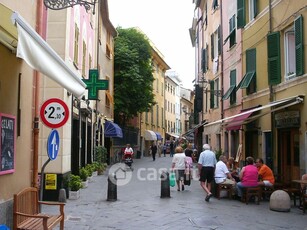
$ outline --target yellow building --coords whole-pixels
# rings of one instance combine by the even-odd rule
[[[143,155],[148,155],[150,146],[153,141],[159,144],[164,142],[165,138],[165,126],[166,128],[165,119],[165,106],[164,101],[166,96],[164,88],[166,87],[164,78],[166,69],[167,70],[170,68],[165,61],[163,55],[150,40],[150,44],[152,49],[152,63],[154,80],[153,85],[153,91],[155,98],[156,105],[152,106],[151,111],[141,114],[140,131],[141,136],[140,141],[141,141],[140,148]]]
[[[298,179],[306,170],[306,123],[307,107],[303,103],[307,85],[306,62],[306,51],[307,25],[303,20],[307,18],[306,1],[298,0],[293,4],[289,1],[257,1],[257,5],[250,5],[251,1],[243,1],[241,6],[243,10],[238,25],[242,27],[243,53],[243,72],[247,74],[240,87],[244,88],[243,108],[250,109],[251,115],[245,127],[245,139],[243,143],[245,156],[262,157],[268,165],[272,167],[275,173],[281,176],[283,182],[289,182],[294,179]]]

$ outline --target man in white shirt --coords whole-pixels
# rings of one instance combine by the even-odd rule
[[[216,165],[215,172],[215,182],[218,184],[230,184],[234,185],[235,183],[235,181],[228,169],[226,165],[227,160],[225,156],[223,155],[222,154],[219,158],[219,160]]]

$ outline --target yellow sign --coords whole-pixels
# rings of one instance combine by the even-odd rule
[[[45,189],[48,190],[56,190],[57,186],[57,175],[55,174],[46,174],[45,177]]]

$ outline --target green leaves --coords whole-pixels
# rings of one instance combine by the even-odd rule
[[[154,105],[153,82],[154,80],[152,72],[151,59],[151,47],[149,42],[145,35],[140,32],[135,28],[123,29],[119,27],[117,30],[119,35],[115,40],[114,78],[114,105],[115,119],[117,122],[122,124],[126,119],[132,118],[140,113],[147,111]]]

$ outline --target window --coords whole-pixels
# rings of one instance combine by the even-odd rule
[[[164,90],[163,81],[161,84],[161,94],[163,97],[164,93]]]
[[[213,0],[212,3],[212,9],[215,10],[218,8],[218,0]]]
[[[285,32],[285,76],[286,80],[288,80],[296,76],[295,73],[296,69],[295,62],[295,34],[293,28],[293,27],[291,28]]]
[[[268,81],[270,85],[276,85],[280,83],[281,81],[281,72],[280,53],[280,33],[278,32],[274,32],[269,34],[268,34],[267,38],[268,62]]]
[[[75,37],[74,42],[74,63],[77,67],[78,65],[78,58],[79,42],[79,29],[76,23],[75,26],[75,35],[74,39]]]
[[[162,124],[161,125],[163,129],[164,127],[164,108],[161,108],[161,120]]]
[[[159,90],[159,82],[157,77],[156,82],[156,91],[158,94]]]
[[[252,21],[257,15],[257,0],[249,0],[249,21]]]
[[[86,44],[84,40],[83,41],[83,46],[82,61],[82,75],[85,79],[86,75],[86,49],[87,51],[86,46]]]
[[[229,39],[229,48],[233,47],[236,43],[236,34],[235,19],[235,15],[233,15],[229,20],[229,33],[228,37],[224,40],[224,45]]]
[[[215,107],[218,107],[219,105],[219,91],[220,93],[219,88],[219,79],[217,78],[214,82],[214,91],[215,89],[214,98],[214,103]]]
[[[106,56],[110,59],[112,59],[112,52],[113,54],[111,43],[111,36],[109,32],[107,32],[106,35]]]
[[[156,125],[159,127],[160,126],[159,121],[159,105],[156,105],[156,117],[157,115],[156,121]]]
[[[151,114],[151,125],[154,125],[154,108],[152,107],[150,112]]]
[[[220,25],[217,30],[211,35],[211,59],[213,60],[218,57],[218,56],[221,52],[220,43]]]
[[[208,65],[207,54],[207,49],[203,49],[202,51],[201,64],[201,68],[203,73],[206,73],[208,69]]]

